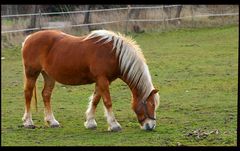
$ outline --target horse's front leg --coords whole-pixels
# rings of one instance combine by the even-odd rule
[[[106,78],[102,77],[103,78],[99,78],[96,84],[96,88],[99,93],[103,98],[105,109],[105,115],[107,119],[107,121],[109,125],[109,126],[108,130],[111,131],[119,131],[121,130],[121,126],[120,125],[115,118],[114,114],[112,110],[112,104],[110,95],[109,86],[109,82]]]
[[[88,110],[87,108],[86,115],[86,122],[84,124],[85,127],[89,129],[95,129],[97,126],[97,124],[95,120],[95,114],[96,108],[101,98],[101,96],[96,89],[96,86],[95,89],[94,93],[90,96],[89,101]]]

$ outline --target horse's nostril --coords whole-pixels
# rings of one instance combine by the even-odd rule
[[[147,122],[146,127],[146,129],[149,130],[150,128],[149,124]]]
[[[154,129],[155,128],[155,124],[151,124],[147,123],[144,125],[145,130],[150,130],[150,131]]]
[[[154,126],[151,127],[149,123],[148,122],[145,126],[146,130],[153,130]]]

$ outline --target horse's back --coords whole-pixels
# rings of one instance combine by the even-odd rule
[[[44,31],[39,31],[30,35],[26,37],[25,41],[24,41],[22,46],[24,51],[29,51],[31,49],[37,49],[37,47],[42,47],[43,45],[47,46],[45,45],[51,46],[60,36],[61,38],[61,32],[56,30],[42,30]]]
[[[56,40],[60,37],[61,37],[61,33],[60,31],[50,30],[49,30],[40,31],[32,34],[28,36],[27,36],[22,45],[22,49],[23,57],[25,56],[23,55],[27,55],[34,54],[39,55],[39,53],[41,53],[45,50],[50,49]]]

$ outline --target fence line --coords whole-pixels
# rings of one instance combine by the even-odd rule
[[[111,21],[109,22],[105,22],[95,23],[83,24],[73,25],[65,26],[61,26],[47,27],[43,27],[40,29],[53,29],[57,27],[58,28],[74,27],[86,26],[97,25],[109,24],[121,22],[122,21]]]
[[[192,18],[192,16],[186,16],[177,18],[163,19],[157,19],[159,20],[153,19],[154,20],[149,19],[145,20],[147,19],[131,19],[127,21],[134,22],[134,21],[141,22],[155,22],[168,21],[177,20],[181,19]],[[207,17],[222,16],[236,16],[240,14],[238,13],[229,13],[225,14],[210,14],[198,15],[193,16],[195,17]]]
[[[128,8],[126,7],[122,8],[116,8],[104,9],[88,10],[75,11],[61,12],[57,12],[45,13],[41,13],[41,15],[52,15],[67,14],[84,13],[90,12],[88,13],[94,12],[113,11],[124,10],[128,10]],[[152,9],[150,8],[155,9],[164,8],[173,7],[182,6],[180,5],[171,5],[167,6],[156,6],[140,7],[129,7],[132,9]],[[24,14],[8,15],[4,15],[0,17],[2,18],[19,17],[31,16],[35,16],[40,14],[38,13],[33,13],[31,14]]]
[[[6,33],[20,32],[27,31],[33,31],[41,29],[39,28],[30,28],[26,29],[22,29],[16,30],[5,31],[1,31],[1,34]]]
[[[12,30],[5,31],[1,31],[1,34],[6,33],[20,32],[27,31],[33,31],[43,29],[54,29],[75,27],[79,27],[97,25],[110,24],[124,22],[155,22],[170,21],[184,19],[188,18],[192,18],[193,16],[185,16],[176,18],[154,19],[129,19],[114,21],[102,22],[85,24],[69,25],[65,26],[39,27],[26,29]],[[48,13],[41,13],[41,16],[46,15],[61,14],[65,14],[90,12],[110,11],[116,10],[120,10],[139,9],[146,9],[170,7],[175,7],[180,6],[182,5],[173,5],[169,6],[165,6],[143,7],[135,7],[119,8],[105,9],[81,11],[60,12]],[[211,14],[195,15],[194,14],[194,18],[203,17],[225,16],[237,16],[240,14],[238,13],[228,13],[224,14]],[[28,16],[39,15],[39,13],[34,13],[36,14],[27,14],[11,15],[7,15],[1,16],[2,18],[13,17],[19,17]]]
[[[56,29],[63,28],[78,27],[85,26],[98,25],[109,24],[121,22],[122,21],[111,21],[109,22],[103,22],[97,23],[81,24],[76,25],[60,26],[54,26],[37,28],[23,29],[17,30],[3,31],[0,33],[7,33],[18,32],[27,31],[31,31],[43,29]]]
[[[60,12],[43,13],[41,14],[43,15],[52,15],[67,14],[82,13],[91,12],[95,12],[108,11],[121,10],[125,10],[128,8],[114,8],[110,9],[102,9],[90,10],[76,11]],[[34,13],[30,14],[23,14],[9,15],[5,15],[1,16],[2,18],[17,17],[33,16],[39,15],[39,13]]]

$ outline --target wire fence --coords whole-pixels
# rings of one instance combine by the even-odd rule
[[[103,9],[90,10],[76,11],[60,12],[43,13],[40,14],[43,15],[52,15],[67,14],[83,13],[85,13],[90,12],[88,13],[97,12],[104,12],[111,11],[122,10],[126,10],[130,9],[129,7],[125,7],[123,8],[119,8]],[[163,9],[164,8],[168,8],[180,6],[182,5],[171,5],[169,6],[159,6],[143,7],[131,7],[131,9],[146,9],[159,8]],[[21,17],[26,16],[39,15],[39,13],[34,13],[32,14],[24,14],[8,15],[4,15],[0,16],[3,18],[12,17]]]
[[[162,6],[151,6],[135,7],[113,8],[107,9],[85,10],[76,11],[60,12],[42,12],[27,14],[6,15],[2,15],[1,18],[3,23],[2,28],[1,34],[10,33],[33,31],[45,29],[57,29],[79,27],[92,27],[98,25],[107,25],[116,24],[121,25],[121,30],[125,32],[129,31],[129,26],[138,25],[136,26],[141,27],[140,22],[145,23],[142,27],[147,27],[154,22],[166,28],[172,26],[172,25],[181,27],[181,23],[183,28],[185,26],[184,21],[191,25],[189,27],[194,27],[200,22],[206,23],[207,22],[213,22],[211,18],[218,17],[217,22],[221,24],[226,20],[225,23],[229,23],[229,20],[237,25],[239,16],[238,9],[231,13],[231,10],[225,11],[219,11],[222,13],[214,13],[194,8],[196,6],[190,5],[172,5],[166,6],[160,5]],[[76,19],[83,20],[86,13],[92,14],[91,22],[87,23],[79,23]],[[38,22],[34,27],[30,28],[27,26],[31,20],[34,16],[37,17]],[[59,21],[54,22],[60,24],[62,25],[56,25],[50,26],[54,21],[51,21],[51,18],[57,18],[56,15],[63,20]],[[176,12],[179,7],[183,8],[180,15],[176,17]],[[23,22],[17,26],[14,23],[14,19],[16,23]],[[227,19],[222,17],[229,17],[228,21]],[[176,20],[178,22],[171,23]],[[30,16],[30,19],[25,18]],[[105,19],[110,17],[110,20]],[[219,20],[223,20],[220,23]],[[71,19],[70,24],[69,19]],[[103,15],[101,16],[101,12]],[[197,21],[200,19],[198,23]]]

